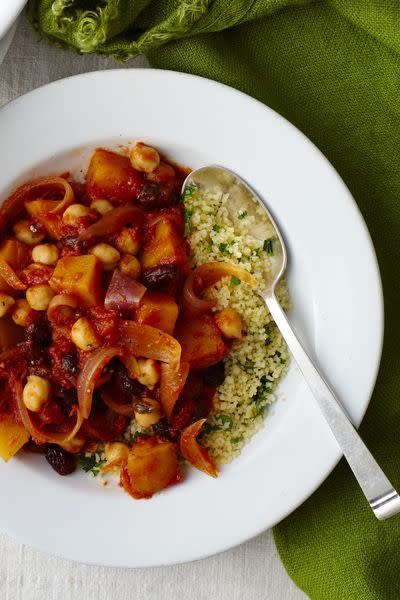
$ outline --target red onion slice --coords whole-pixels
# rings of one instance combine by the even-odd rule
[[[121,357],[123,354],[123,349],[116,347],[110,348],[102,348],[93,352],[89,357],[83,367],[78,376],[77,383],[77,389],[80,412],[84,419],[88,418],[91,410],[93,394],[97,380],[99,379],[103,369],[114,357]]]
[[[132,316],[133,311],[139,306],[140,302],[146,291],[146,287],[131,277],[123,273],[117,269],[115,269],[106,293],[104,304],[106,309],[114,309],[124,313],[128,313]]]
[[[130,222],[141,223],[143,219],[143,211],[136,206],[128,205],[116,207],[107,213],[95,223],[89,227],[80,234],[79,239],[84,241],[95,237],[99,237],[107,235],[111,235],[117,232],[125,225]]]

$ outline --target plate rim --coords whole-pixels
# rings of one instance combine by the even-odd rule
[[[364,407],[355,423],[357,427],[364,417],[373,393],[381,362],[384,334],[384,305],[382,284],[376,252],[366,223],[358,206],[350,191],[335,168],[314,143],[299,129],[288,120],[264,103],[233,87],[205,77],[177,71],[147,68],[133,69],[128,70],[121,68],[87,72],[50,82],[4,104],[0,109],[0,115],[10,107],[18,105],[30,96],[41,93],[50,87],[58,87],[67,81],[81,79],[100,78],[119,73],[122,77],[135,76],[139,73],[160,73],[188,80],[197,79],[209,85],[226,88],[230,94],[242,96],[251,103],[255,103],[268,112],[272,112],[279,120],[283,120],[296,135],[301,137],[304,143],[312,147],[315,153],[328,165],[335,177],[347,192],[346,202],[351,204],[356,210],[358,221],[363,230],[363,236],[369,247],[371,260],[369,264],[375,280],[378,304],[376,308],[377,329],[379,330],[379,343],[368,395]],[[191,562],[215,555],[237,546],[255,537],[264,531],[274,526],[291,513],[316,491],[329,475],[342,457],[342,453],[338,450],[333,457],[329,466],[318,479],[317,483],[308,489],[307,493],[295,503],[273,523],[237,538],[237,543],[221,543],[218,548],[212,551],[205,551],[185,560],[172,560],[156,564],[169,565]],[[34,542],[15,533],[2,524],[2,529],[23,543],[28,543],[48,553],[85,564],[121,567],[139,568],[157,566],[153,563],[134,567],[129,562],[125,564],[77,559],[62,551],[50,550],[46,545]]]

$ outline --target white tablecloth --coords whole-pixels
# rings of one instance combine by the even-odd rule
[[[176,600],[181,599],[202,600],[300,600],[306,597],[297,589],[286,574],[275,549],[272,533],[268,531],[251,541],[237,548],[217,556],[199,562],[173,567],[142,570],[112,569],[88,566],[49,556],[23,544],[18,543],[5,534],[0,533],[0,600]],[[89,55],[83,57],[48,46],[45,42],[39,44],[30,26],[23,17],[19,24],[16,35],[4,62],[0,67],[0,105],[36,87],[57,79],[88,71],[116,68],[115,60]],[[148,66],[144,57],[128,63],[127,68]]]

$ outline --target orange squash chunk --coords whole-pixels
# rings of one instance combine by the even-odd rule
[[[209,315],[203,315],[190,318],[185,318],[179,321],[176,328],[175,336],[181,345],[182,349],[181,362],[189,362],[191,368],[196,369],[201,369],[206,368],[221,361],[227,354],[229,350],[223,339],[220,331],[213,316]]]
[[[140,258],[141,265],[143,270],[151,269],[163,265],[180,266],[184,271],[188,271],[188,261],[186,241],[178,232],[175,224],[168,217],[162,217],[154,226],[152,230],[145,238]]]
[[[177,448],[173,443],[161,441],[155,436],[151,437],[140,437],[133,446],[129,454],[126,466],[123,470],[121,476],[121,482],[124,488],[136,499],[145,498],[149,498],[155,493],[180,481],[182,477],[180,471],[177,456]]]
[[[92,199],[100,198],[105,199],[111,199],[122,202],[132,200],[136,198],[143,185],[143,174],[135,170],[131,165],[129,158],[103,149],[99,148],[93,154],[86,177],[86,187],[88,195]]]
[[[65,226],[62,221],[62,215],[51,212],[60,204],[60,200],[55,200],[37,199],[29,202],[25,202],[25,207],[29,215],[33,217],[39,221],[49,235],[56,239],[62,239]]]
[[[80,256],[70,256],[61,258],[57,263],[49,284],[57,293],[66,293],[75,295],[82,303],[84,307],[89,307],[99,305],[102,300],[101,280],[102,272],[102,267],[100,262],[94,255],[84,255]]]
[[[156,292],[146,292],[136,313],[136,321],[141,324],[146,324],[161,330],[171,335],[174,334],[173,333],[179,310],[177,304],[172,296]]]
[[[30,435],[26,429],[21,425],[15,422],[11,416],[3,416],[0,421],[0,457],[6,462],[16,454],[29,439]]]

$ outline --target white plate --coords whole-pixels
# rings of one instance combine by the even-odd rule
[[[292,125],[264,105],[239,92],[209,80],[172,72],[130,69],[88,74],[52,83],[14,101],[0,110],[0,163],[2,167],[0,198],[29,175],[75,167],[87,148],[102,144],[112,145],[140,137],[157,146],[177,160],[195,167],[217,162],[239,172],[264,196],[283,230],[290,249],[289,283],[294,307],[290,317],[312,351],[356,424],[360,423],[372,392],[380,359],[383,329],[381,284],[374,250],[366,226],[352,197],[337,173],[311,142]],[[216,553],[240,543],[281,521],[316,489],[338,461],[341,453],[294,364],[278,391],[283,397],[274,405],[263,430],[254,437],[237,460],[224,468],[216,481],[191,468],[184,482],[146,501],[135,501],[117,488],[102,488],[81,473],[65,478],[58,477],[38,455],[24,455],[0,466],[0,526],[21,540],[45,550],[86,563],[121,566],[155,566],[193,560]]]

